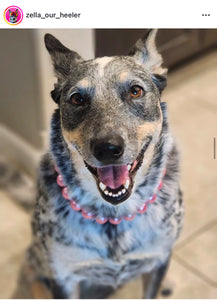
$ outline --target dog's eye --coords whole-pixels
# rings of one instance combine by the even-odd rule
[[[144,94],[144,90],[139,86],[137,85],[135,85],[131,87],[130,90],[130,95],[132,98],[136,98],[140,97]]]
[[[75,93],[70,96],[70,101],[75,104],[78,105],[83,105],[85,101],[83,96],[79,93]]]

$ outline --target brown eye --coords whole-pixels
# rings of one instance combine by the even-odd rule
[[[133,98],[137,98],[141,96],[142,96],[144,91],[143,90],[140,86],[136,85],[135,85],[131,87],[130,90],[130,96]]]
[[[83,97],[80,93],[75,93],[71,95],[70,98],[71,102],[74,104],[78,105],[82,105],[86,102],[85,101]]]

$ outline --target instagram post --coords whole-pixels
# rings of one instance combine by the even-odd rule
[[[175,4],[170,0],[164,2],[146,3],[141,0],[120,2],[101,3],[97,0],[74,3],[67,1],[43,4],[4,0],[0,5],[0,69],[0,175],[0,299],[217,299],[217,152],[216,148],[217,128],[217,31],[216,6],[214,1],[192,3],[186,2]]]

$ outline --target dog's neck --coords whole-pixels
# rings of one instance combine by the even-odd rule
[[[154,203],[157,197],[157,193],[162,189],[163,185],[163,178],[161,180],[157,188],[157,189],[156,193],[149,197],[149,199],[142,204],[136,212],[126,215],[118,217],[105,217],[101,214],[100,216],[95,216],[94,212],[90,212],[83,208],[81,206],[77,201],[76,199],[72,198],[70,198],[68,189],[64,182],[63,176],[61,175],[59,170],[55,164],[55,169],[58,175],[57,176],[57,183],[62,189],[62,194],[63,198],[64,198],[70,202],[70,206],[74,211],[81,212],[81,215],[86,219],[91,219],[95,221],[100,224],[106,224],[104,223],[109,222],[114,225],[120,224],[122,220],[128,221],[132,221],[135,218],[136,214],[141,214],[145,213],[147,209],[149,204]],[[165,168],[163,175],[163,177],[164,177],[166,173],[166,169]]]
[[[166,168],[167,157],[171,150],[170,139],[168,139],[169,133],[167,120],[166,103],[161,103],[161,107],[163,115],[163,124],[162,129],[157,147],[156,147],[154,155],[148,171],[147,175],[144,175],[144,181],[138,186],[136,188],[131,197],[126,201],[120,205],[114,206],[108,203],[99,196],[97,199],[96,195],[91,195],[89,191],[83,188],[78,178],[71,156],[70,151],[62,135],[60,119],[60,112],[57,108],[53,115],[51,125],[51,139],[50,143],[51,147],[51,151],[54,162],[63,178],[65,186],[67,186],[70,198],[76,198],[77,202],[90,212],[94,212],[97,216],[98,213],[106,217],[110,217],[117,218],[121,216],[135,213],[152,195],[154,195],[163,176],[164,171]],[[166,139],[168,143],[164,143]]]

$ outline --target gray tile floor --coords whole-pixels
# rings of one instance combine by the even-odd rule
[[[176,299],[183,298],[217,298],[217,159],[213,159],[213,138],[217,136],[217,52],[213,52],[197,60],[169,75],[168,87],[164,94],[162,100],[168,102],[170,124],[173,132],[177,139],[182,156],[182,171],[181,184],[183,189],[186,209],[185,224],[182,234],[175,248],[170,268],[164,284],[173,288],[173,293],[171,297]],[[17,274],[25,250],[30,242],[30,216],[14,203],[4,192],[0,190],[0,239],[1,243],[0,262],[0,298],[9,298],[15,286]],[[120,298],[140,298],[142,293],[141,279],[139,279],[121,288],[113,297]]]

